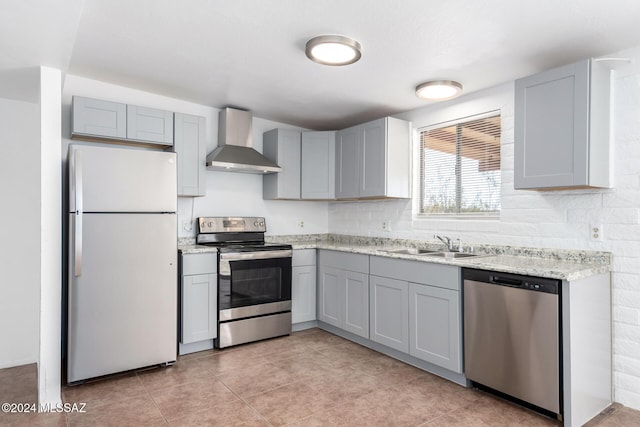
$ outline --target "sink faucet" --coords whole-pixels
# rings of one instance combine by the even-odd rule
[[[435,234],[434,233],[434,238],[435,238],[439,239],[442,243],[446,245],[448,251],[453,251],[454,247],[453,248],[453,243],[452,239],[446,236],[442,236]]]

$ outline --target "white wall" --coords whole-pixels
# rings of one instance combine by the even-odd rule
[[[195,227],[191,232],[183,231],[182,226],[184,221],[190,222],[192,217],[196,218],[200,216],[262,216],[266,218],[268,235],[327,233],[328,227],[328,206],[326,202],[286,201],[271,201],[262,199],[262,183],[263,179],[261,175],[213,171],[207,171],[207,193],[205,197],[197,198],[178,198],[178,208],[179,236],[184,237],[195,236]],[[300,129],[295,127],[254,117],[252,126],[254,147],[262,153],[262,138],[263,132],[275,128]],[[304,228],[297,227],[300,221],[304,222]]]
[[[608,56],[632,58],[633,62],[618,66],[613,81],[614,189],[547,192],[517,191],[513,189],[513,107],[513,83],[507,84],[451,101],[406,113],[403,117],[412,120],[416,127],[432,124],[494,109],[500,109],[502,114],[502,212],[499,220],[435,220],[414,219],[411,201],[393,201],[354,203],[331,203],[329,210],[329,230],[335,233],[354,234],[432,240],[434,232],[461,238],[465,242],[611,251],[614,255],[613,268],[614,364],[615,401],[640,409],[640,47]],[[603,224],[603,241],[599,242],[589,239],[590,223]],[[391,218],[391,232],[382,232],[381,223]]]
[[[60,70],[47,67],[40,67],[40,157],[41,173],[40,238],[41,252],[40,313],[39,317],[40,325],[38,372],[39,403],[58,404],[61,400],[60,388],[61,384],[61,297],[62,293],[61,282],[62,273],[61,196],[61,99],[62,83]]]
[[[328,206],[326,202],[266,201],[262,199],[262,176],[258,175],[227,172],[206,171],[207,189],[206,196],[197,198],[178,198],[178,233],[180,237],[194,237],[196,232],[195,226],[191,231],[184,231],[182,224],[200,216],[265,216],[267,224],[267,234],[303,234],[326,233],[328,229]],[[72,96],[77,95],[162,109],[206,117],[207,154],[217,146],[218,109],[137,90],[71,75],[67,75],[63,92],[63,154],[65,156],[70,135],[70,109]],[[258,151],[262,151],[262,132],[278,127],[283,128],[295,128],[288,125],[253,117],[253,144]],[[304,229],[297,226],[299,221],[304,221]]]
[[[0,157],[0,194],[3,200],[0,212],[0,322],[0,368],[16,366],[38,361],[40,265],[40,153],[39,107],[31,92],[39,87],[38,73],[26,72],[21,78],[29,77],[26,101],[19,99],[22,94],[12,93],[13,99],[0,98],[0,141],[3,153]]]

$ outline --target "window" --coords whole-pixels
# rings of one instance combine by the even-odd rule
[[[500,159],[500,140],[501,128],[499,111],[419,129],[420,153],[420,214],[477,215],[498,215],[500,211],[500,192],[501,182]]]

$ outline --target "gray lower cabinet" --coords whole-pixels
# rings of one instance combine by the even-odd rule
[[[518,189],[559,189],[593,187],[609,187],[610,152],[609,148],[610,86],[610,70],[602,61],[586,60],[549,70],[538,74],[517,80],[515,84],[514,187]]]
[[[382,344],[410,354],[410,355],[457,373],[462,373],[462,336],[461,323],[460,268],[441,264],[371,256],[370,261],[371,310],[371,339]]]
[[[342,328],[344,315],[343,314],[343,300],[342,295],[343,286],[341,282],[344,272],[336,268],[320,265],[318,269],[318,319],[331,325]]]
[[[183,301],[182,308],[183,312],[182,321],[182,343],[186,344],[204,340],[211,339],[216,337],[216,292],[214,292],[217,278],[216,274],[202,274],[198,275],[185,275],[182,284],[183,288],[182,297]]]
[[[369,306],[368,308],[369,297],[368,274],[351,271],[343,271],[343,276],[342,281],[344,289],[344,321],[342,327],[345,330],[369,339]]]
[[[301,198],[301,171],[300,167],[301,155],[301,131],[286,129],[273,129],[263,133],[263,155],[271,160],[275,161],[282,169],[280,173],[267,174],[263,176],[263,199],[291,199],[296,200]]]
[[[460,343],[461,339],[460,308],[460,296],[458,291],[409,282],[409,329],[411,333],[409,341],[409,353],[415,357],[445,368],[458,373],[462,372],[462,359]]]
[[[175,113],[174,118],[174,151],[177,155],[177,184],[178,196],[204,196],[206,192],[205,174],[206,170],[205,160],[206,156],[205,125],[205,118],[181,113]]]
[[[302,249],[300,250],[294,250],[292,260],[292,324],[316,320],[317,291],[316,284],[316,249]]]
[[[209,341],[211,349],[213,343],[212,340],[217,337],[217,253],[198,253],[194,254],[181,254],[182,273],[180,286],[181,290],[181,349],[180,354],[184,354],[182,346],[204,341]]]
[[[319,254],[318,269],[318,319],[324,322],[365,338],[369,338],[369,294],[368,275],[369,257],[365,255],[345,253],[327,250],[320,250]]]
[[[409,284],[405,281],[371,275],[370,279],[370,339],[374,341],[405,353],[409,353]]]
[[[335,198],[335,138],[336,132],[332,131],[309,131],[301,133],[301,198],[308,200],[326,200]]]

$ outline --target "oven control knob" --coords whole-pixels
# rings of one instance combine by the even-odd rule
[[[254,221],[254,226],[258,227],[257,226],[259,225],[259,222],[258,221]]]
[[[261,227],[265,225],[265,224],[262,220],[259,224]]]

